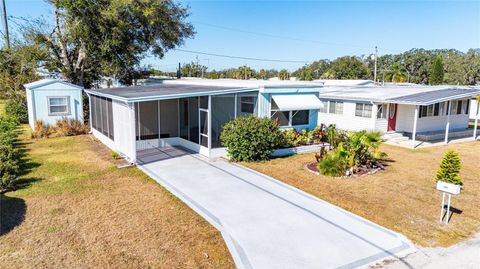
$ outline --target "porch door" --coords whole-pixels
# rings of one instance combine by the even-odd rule
[[[211,145],[211,117],[211,113],[210,109],[212,104],[210,104],[211,100],[209,96],[200,96],[199,99],[199,111],[198,115],[199,119],[199,137],[200,153],[204,155],[209,156]]]
[[[396,129],[397,110],[397,104],[389,104],[388,119],[388,127],[387,131],[395,131]]]

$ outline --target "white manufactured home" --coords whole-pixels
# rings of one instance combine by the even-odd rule
[[[352,83],[347,86],[327,86],[320,82],[241,80],[178,79],[161,81],[157,85],[84,90],[89,98],[89,122],[93,135],[114,151],[118,152],[131,162],[143,162],[138,156],[149,150],[171,146],[180,146],[208,157],[216,157],[225,155],[225,148],[221,146],[220,135],[224,124],[239,116],[252,115],[258,117],[268,117],[278,122],[281,128],[312,129],[322,124],[329,125],[334,124],[340,129],[355,131],[365,130],[382,132],[394,139],[412,139],[412,147],[416,141],[443,140],[448,143],[449,138],[476,136],[476,131],[468,127],[471,107],[470,100],[474,97],[480,95],[480,90],[472,87],[446,86],[376,86],[369,83]],[[49,96],[57,98],[67,96],[62,90],[71,90],[72,85],[59,81],[49,80],[47,84],[56,87],[46,86],[42,88],[42,95],[31,95],[31,103],[36,106],[29,105],[30,122],[40,117],[38,111],[58,110],[73,111],[71,104],[75,103],[76,118],[81,120],[81,102],[59,103],[62,107],[52,107],[52,102],[47,102]],[[81,96],[77,94],[82,88],[75,86],[76,94],[75,100],[81,100]],[[30,89],[39,83],[33,83],[25,86]],[[63,117],[71,115],[67,113],[58,116]],[[62,100],[74,100],[70,97]]]
[[[413,140],[412,144],[415,145],[415,139],[424,140],[436,140],[463,137],[473,135],[474,130],[469,129],[470,101],[472,97],[480,94],[480,90],[466,86],[421,86],[417,85],[407,86],[352,86],[324,87],[321,91],[320,98],[324,106],[319,112],[318,121],[327,125],[334,124],[341,129],[356,131],[363,130],[378,131],[391,134],[396,133],[392,137],[400,138],[404,136]]]
[[[208,157],[224,156],[225,152],[221,145],[220,136],[224,124],[239,116],[253,115],[259,117],[269,117],[278,121],[282,128],[311,129],[318,125],[317,116],[322,104],[318,98],[322,85],[318,83],[287,81],[194,80],[181,79],[179,80],[167,80],[157,85],[102,89],[93,89],[85,90],[90,99],[90,123],[93,135],[113,150],[120,153],[131,162],[147,162],[149,150],[163,147],[180,146]]]

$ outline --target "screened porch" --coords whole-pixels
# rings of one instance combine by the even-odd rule
[[[152,101],[134,102],[135,117],[136,149],[138,151],[147,149],[174,146],[180,146],[209,157],[212,149],[218,148],[222,147],[220,137],[223,126],[228,122],[240,116],[258,115],[258,91],[227,94],[191,97]]]

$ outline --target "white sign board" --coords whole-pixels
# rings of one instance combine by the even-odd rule
[[[446,193],[453,194],[455,195],[460,193],[461,187],[460,185],[456,185],[454,184],[441,181],[438,181],[436,187],[436,189]]]

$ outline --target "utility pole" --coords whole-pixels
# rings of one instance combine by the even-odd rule
[[[374,62],[374,82],[376,85],[377,81],[377,65],[378,49],[376,45],[375,47]]]
[[[8,49],[10,48],[9,35],[8,26],[7,17],[6,13],[5,0],[2,0],[2,14],[4,27],[5,39],[5,48]]]

